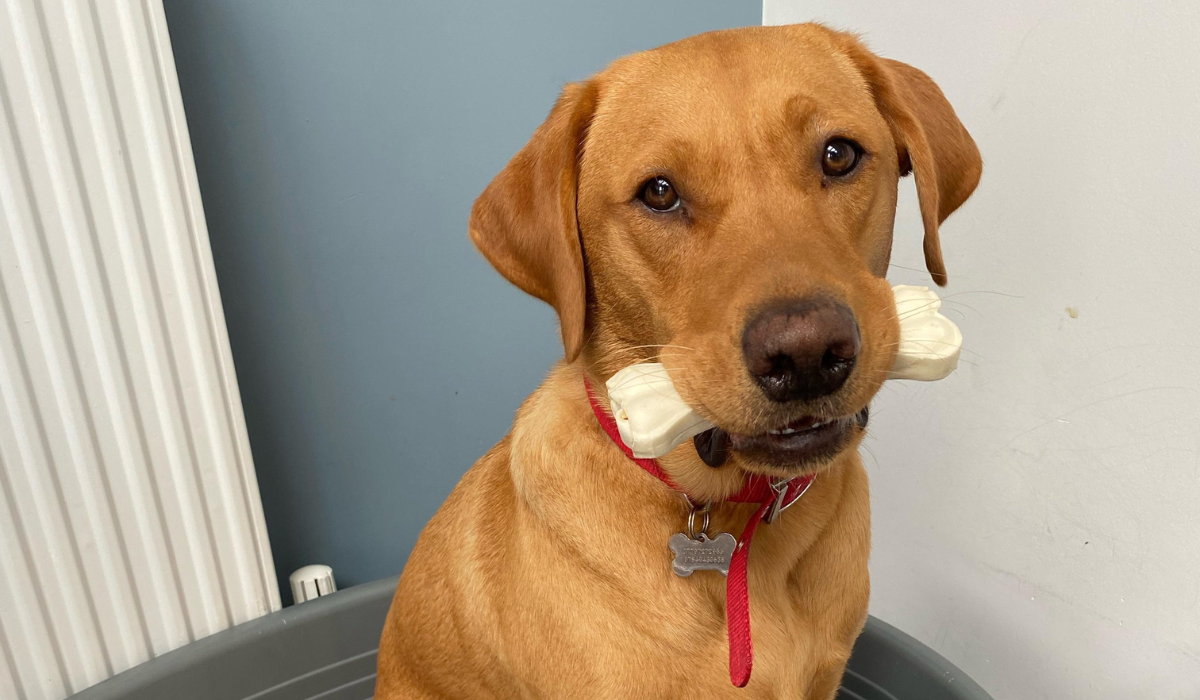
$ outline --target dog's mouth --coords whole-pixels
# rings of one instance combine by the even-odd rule
[[[730,449],[754,461],[765,463],[773,467],[795,468],[812,465],[830,459],[843,448],[854,421],[851,417],[821,419],[811,416],[806,416],[773,430],[756,435],[730,434]]]
[[[720,467],[732,452],[741,455],[750,461],[770,467],[793,470],[813,467],[831,459],[845,448],[855,427],[865,428],[869,413],[866,407],[856,414],[837,418],[801,417],[777,428],[753,435],[727,432],[717,427],[696,436],[695,445],[700,456],[709,466]]]

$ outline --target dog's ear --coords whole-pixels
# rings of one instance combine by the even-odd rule
[[[978,148],[938,86],[923,72],[902,62],[876,57],[854,40],[850,47],[850,53],[869,84],[879,109],[889,124],[896,144],[900,175],[914,172],[924,230],[924,253],[927,267],[937,285],[946,285],[947,277],[939,239],[939,225],[970,196],[978,184],[982,170],[982,160]]]
[[[597,90],[591,82],[568,84],[543,124],[537,129],[526,146],[512,158],[474,203],[469,221],[469,234],[476,247],[505,278],[527,293],[549,303],[558,313],[566,359],[570,362],[578,356],[584,341],[586,306],[586,286],[583,255],[576,214],[576,198],[581,150],[585,133],[593,115]]]

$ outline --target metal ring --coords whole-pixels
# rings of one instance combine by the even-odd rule
[[[696,539],[694,524],[696,514],[699,513],[703,515],[703,523],[700,532],[705,536],[710,523],[710,511],[711,503],[706,503],[702,506],[693,506],[688,515],[688,535],[689,539]]]

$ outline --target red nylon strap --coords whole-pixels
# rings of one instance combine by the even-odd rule
[[[777,496],[768,478],[755,475],[749,477],[741,490],[725,500],[732,502],[756,502],[761,504],[744,528],[732,558],[726,586],[727,632],[729,647],[729,666],[731,682],[737,687],[744,687],[750,679],[753,663],[753,651],[749,612],[748,561],[751,543],[759,522],[763,521]],[[622,441],[615,419],[604,409],[596,398],[589,383],[585,377],[584,386],[592,409],[603,430],[625,455],[646,471],[676,491],[683,491],[672,483],[655,459],[636,458],[629,447]],[[789,480],[784,498],[784,507],[792,504],[803,494],[813,480],[813,475]]]
[[[744,687],[750,679],[753,663],[753,649],[749,614],[748,561],[751,543],[758,524],[764,518],[773,501],[769,500],[761,505],[745,526],[733,555],[727,580],[726,594],[727,602],[727,635],[729,642],[729,667],[731,682],[738,688]]]

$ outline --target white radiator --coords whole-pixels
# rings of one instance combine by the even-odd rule
[[[56,700],[175,647],[279,608],[280,604],[161,0],[0,0],[0,699]]]

